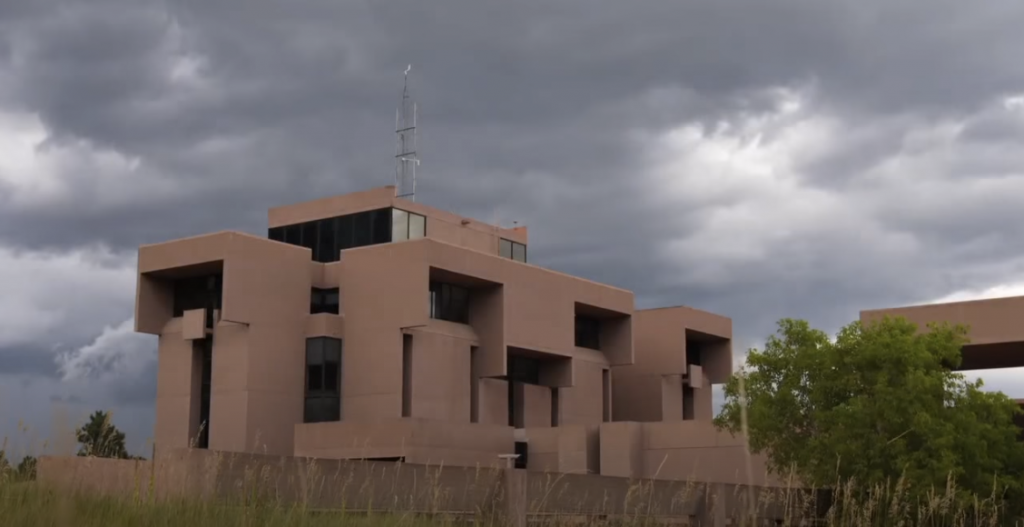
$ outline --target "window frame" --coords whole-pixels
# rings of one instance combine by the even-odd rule
[[[343,340],[332,337],[321,336],[306,338],[305,361],[303,423],[340,421],[340,399],[342,379],[342,372]],[[312,415],[311,405],[323,404],[327,409],[324,415]],[[332,370],[334,374],[334,388],[328,388],[329,374]],[[317,388],[310,388],[313,382],[312,377],[320,377],[317,381]]]
[[[393,207],[391,210],[392,220],[391,231],[392,233],[391,242],[405,241],[419,239],[426,237],[426,225],[427,221],[426,216],[403,209]],[[421,220],[415,230],[414,228],[414,219]]]
[[[575,335],[574,342],[576,347],[596,350],[600,351],[600,338],[602,327],[602,321],[596,318],[577,314],[574,321],[575,331]]]
[[[523,263],[528,263],[528,245],[504,238],[499,238],[499,256]],[[521,251],[521,259],[516,257],[520,249]]]
[[[340,288],[336,287],[332,288],[321,288],[311,287],[310,314],[327,314],[340,315]],[[330,302],[332,296],[334,303]]]
[[[462,286],[445,282],[431,280],[429,286],[430,318],[456,323],[469,324],[469,308],[471,293],[469,288]],[[463,300],[460,305],[453,305],[453,301],[456,296],[461,296]]]

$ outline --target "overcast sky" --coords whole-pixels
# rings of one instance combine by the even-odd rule
[[[780,317],[801,317],[830,332],[857,318],[859,310],[956,298],[1024,293],[1024,62],[1024,4],[1016,0],[963,1],[821,0],[518,0],[513,2],[352,0],[1,0],[0,5],[0,435],[34,451],[93,409],[110,408],[134,450],[143,452],[152,432],[156,337],[132,334],[136,246],[226,228],[264,234],[267,207],[392,183],[395,115],[404,69],[411,62],[421,118],[419,201],[476,218],[529,225],[531,262],[635,290],[640,307],[685,304],[733,317],[738,353],[765,340]],[[1023,398],[1022,371],[983,372],[989,387]]]

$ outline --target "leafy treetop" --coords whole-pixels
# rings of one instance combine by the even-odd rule
[[[962,346],[967,343],[967,328],[935,323],[925,332],[903,318],[887,318],[871,324],[850,323],[833,339],[801,320],[783,319],[763,350],[750,350],[745,366],[725,384],[726,403],[715,424],[734,433],[746,433],[752,452],[765,453],[771,468],[779,474],[793,474],[805,484],[821,488],[854,481],[861,489],[895,485],[899,480],[909,493],[920,497],[931,489],[944,489],[951,480],[962,495],[989,496],[993,491],[1021,502],[1024,447],[1016,441],[1017,431],[1012,420],[1019,407],[1004,394],[982,392],[982,381],[971,382],[950,369],[960,365]]]
[[[129,459],[129,455],[125,446],[125,434],[117,429],[111,422],[110,415],[103,411],[96,411],[88,419],[86,423],[75,431],[77,439],[81,446],[78,452],[78,456]]]

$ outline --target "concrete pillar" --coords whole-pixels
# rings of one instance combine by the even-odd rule
[[[526,527],[527,523],[527,471],[522,469],[506,468],[503,471],[504,509],[504,516],[505,524],[510,527]]]

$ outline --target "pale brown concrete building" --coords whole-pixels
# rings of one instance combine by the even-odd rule
[[[527,228],[502,228],[394,197],[394,187],[382,188],[270,209],[268,238],[233,232],[220,232],[140,247],[135,330],[160,336],[155,442],[158,450],[188,447],[326,458],[399,459],[409,462],[468,466],[498,464],[500,455],[517,453],[519,466],[534,470],[750,483],[752,468],[742,442],[712,428],[711,384],[724,382],[732,371],[732,322],[728,318],[686,307],[635,310],[633,292],[529,264]],[[757,482],[764,479],[763,462],[754,461]]]

